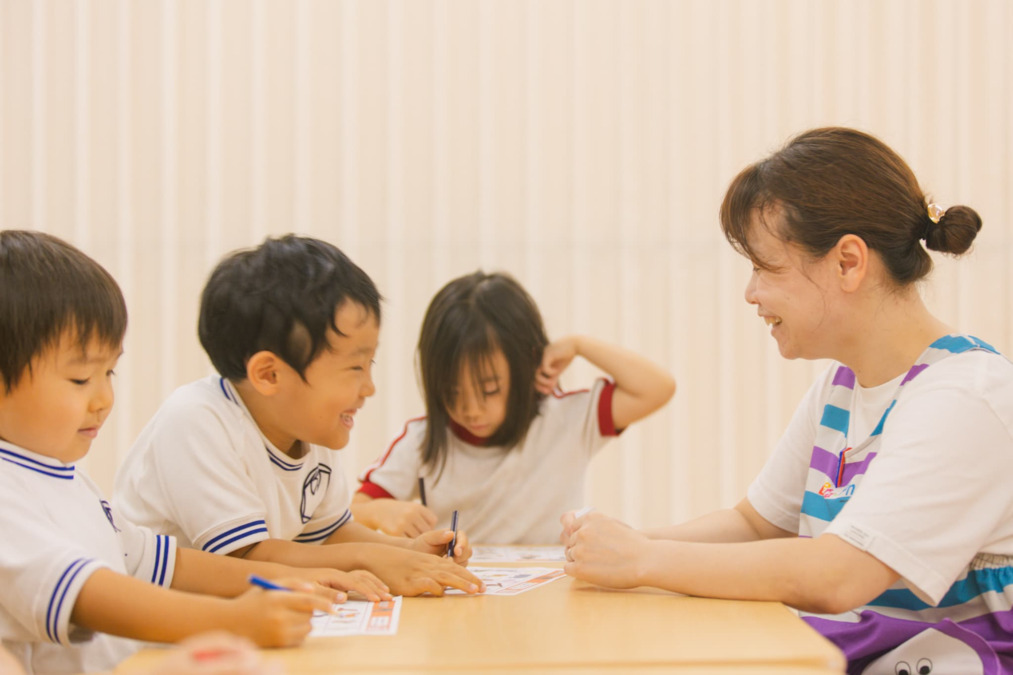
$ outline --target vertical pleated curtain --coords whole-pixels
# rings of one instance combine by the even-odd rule
[[[512,272],[537,299],[551,334],[588,333],[638,351],[670,368],[680,387],[669,406],[625,432],[594,463],[587,502],[640,526],[660,525],[735,503],[769,453],[812,379],[826,363],[785,362],[742,293],[750,268],[722,239],[716,215],[725,187],[738,170],[809,127],[843,123],[877,134],[905,157],[938,203],[975,206],[986,223],[973,252],[960,261],[942,260],[922,291],[943,319],[1013,351],[1013,190],[1013,2],[992,0],[0,0],[0,227],[42,229],[72,241],[107,267],[122,285],[132,318],[117,378],[117,405],[86,462],[106,491],[133,438],[173,388],[211,372],[195,336],[199,292],[214,263],[227,252],[290,230],[327,239],[344,249],[374,278],[386,299],[374,395],[358,417],[351,445],[342,452],[349,479],[384,450],[407,418],[423,413],[414,375],[414,342],[427,301],[448,279],[480,268]],[[567,388],[586,386],[597,372],[580,362],[563,379]]]

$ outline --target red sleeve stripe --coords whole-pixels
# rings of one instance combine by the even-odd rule
[[[385,489],[374,483],[368,482],[363,482],[357,491],[366,495],[374,499],[383,498],[388,498],[393,499],[393,496],[385,490]]]
[[[600,394],[598,406],[598,420],[600,433],[604,436],[618,436],[620,432],[615,427],[612,411],[612,400],[614,391],[616,386],[613,381],[607,381]]]
[[[406,435],[410,424],[414,422],[426,419],[424,415],[407,421],[400,435],[395,438],[390,444],[382,456],[375,462],[360,476],[359,480],[362,484],[370,482],[370,477],[373,471],[382,466],[386,461],[390,455],[393,449]]]

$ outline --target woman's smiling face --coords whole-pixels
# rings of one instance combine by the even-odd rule
[[[780,238],[776,234],[781,217],[780,212],[768,210],[763,216],[755,215],[749,236],[750,249],[754,252],[753,271],[745,290],[745,299],[750,304],[756,305],[758,314],[768,325],[782,355],[789,359],[803,358],[810,359],[825,358],[828,354],[829,342],[836,337],[833,333],[834,320],[832,289],[834,262],[828,257],[815,261],[799,247]]]

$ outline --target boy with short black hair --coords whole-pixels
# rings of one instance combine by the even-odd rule
[[[131,524],[103,499],[100,491],[75,464],[86,455],[113,404],[112,371],[120,356],[127,320],[125,303],[116,282],[101,266],[67,243],[44,233],[3,230],[0,234],[0,374],[0,504],[4,542],[0,550],[0,639],[27,671],[52,673],[108,670],[137,647],[133,640],[172,642],[211,629],[228,629],[265,646],[297,645],[309,632],[313,610],[327,610],[340,594],[306,582],[316,581],[336,588],[368,589],[354,576],[332,570],[298,570],[279,565],[227,559],[177,547],[175,539]],[[287,576],[302,590],[316,590],[322,594],[266,592],[248,587],[250,573],[276,578]]]
[[[220,554],[289,564],[370,570],[399,595],[441,594],[446,586],[477,593],[482,583],[463,566],[470,554],[466,537],[458,536],[454,562],[441,557],[454,535],[450,530],[433,531],[414,539],[389,537],[352,521],[349,488],[335,451],[347,445],[356,412],[375,391],[371,371],[379,334],[380,296],[371,279],[335,246],[317,239],[287,235],[229,255],[215,268],[202,294],[199,328],[200,341],[220,374],[183,386],[170,396],[138,438],[116,477],[116,502],[128,516],[157,530],[175,535],[185,545]]]

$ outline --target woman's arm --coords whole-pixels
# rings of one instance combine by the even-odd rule
[[[649,539],[664,539],[684,541],[720,543],[744,542],[796,536],[796,534],[773,525],[757,512],[748,499],[744,498],[734,508],[718,510],[682,524],[643,531]]]
[[[778,601],[806,611],[835,614],[863,605],[887,589],[899,578],[898,574],[877,559],[832,535],[809,539],[785,537],[732,543],[695,542],[652,539],[612,519],[595,513],[580,520],[567,542],[569,561],[564,568],[568,574],[599,585],[620,588],[651,586],[686,594],[706,597]]]

